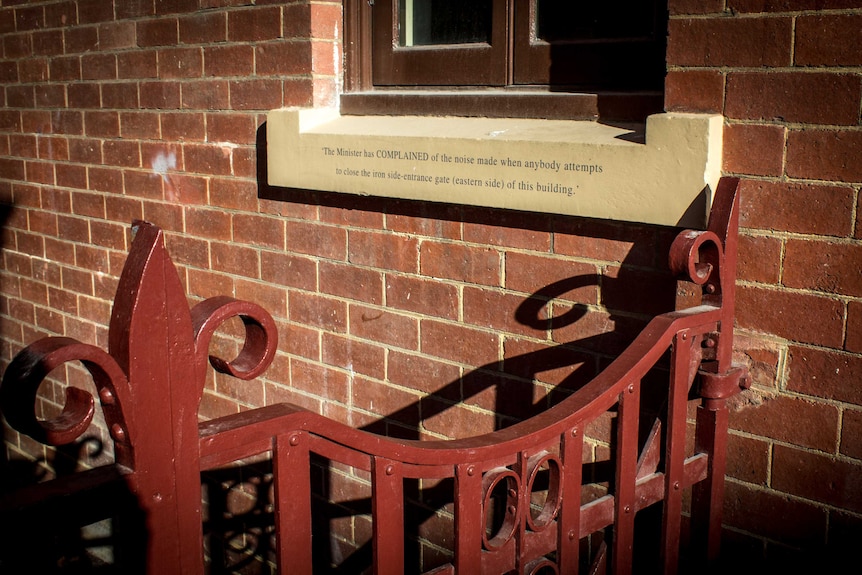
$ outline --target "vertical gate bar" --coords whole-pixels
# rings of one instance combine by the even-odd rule
[[[481,573],[482,532],[484,528],[482,507],[484,496],[482,492],[482,472],[476,465],[469,463],[463,463],[456,466],[455,481],[455,572],[459,575],[472,575]]]
[[[313,568],[312,543],[310,453],[308,437],[301,432],[294,432],[276,437],[273,453],[273,466],[274,504],[276,529],[276,554],[279,573],[287,573],[301,575],[311,575]]]
[[[560,573],[573,574],[578,572],[579,560],[579,544],[581,497],[581,489],[583,469],[583,435],[577,427],[563,434],[561,438],[562,448],[561,492],[562,502],[560,513],[558,529],[558,565]]]
[[[640,382],[629,384],[627,389],[620,394],[618,419],[615,487],[615,506],[614,533],[611,558],[611,566],[613,575],[621,575],[631,573],[632,567],[634,528],[634,520],[636,512],[636,500],[635,487],[637,471],[638,423],[639,418]]]
[[[404,502],[402,469],[399,463],[376,456],[373,461],[372,478],[372,518],[373,540],[373,571],[375,575],[402,575],[404,571]]]
[[[663,574],[670,575],[677,573],[679,560],[679,544],[682,508],[682,490],[685,453],[687,402],[688,397],[691,354],[687,331],[675,335],[672,351],[673,355],[670,372],[670,383],[667,425],[664,500],[660,554]]]
[[[698,406],[696,422],[695,447],[697,453],[708,453],[708,467],[706,479],[694,485],[692,496],[692,546],[701,557],[708,561],[715,561],[719,555],[723,509],[724,477],[726,465],[726,456],[728,420],[728,412],[722,401],[704,400],[704,405]],[[722,405],[711,405],[718,402]]]

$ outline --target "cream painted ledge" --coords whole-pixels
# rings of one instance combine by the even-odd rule
[[[490,118],[343,116],[333,109],[282,109],[269,112],[267,123],[268,182],[273,186],[523,210],[676,226],[703,227],[720,174],[723,118],[718,115],[666,113],[648,117],[644,132],[587,121],[527,120]]]

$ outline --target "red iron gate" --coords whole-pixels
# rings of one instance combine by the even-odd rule
[[[91,424],[98,399],[115,446],[115,465],[81,472],[70,489],[78,490],[113,481],[123,481],[144,514],[147,535],[145,569],[152,575],[204,573],[200,473],[265,453],[272,455],[277,565],[281,573],[311,574],[313,568],[311,462],[315,456],[365,472],[370,481],[374,574],[404,574],[405,482],[448,480],[454,485],[454,560],[432,572],[467,574],[575,574],[583,567],[581,539],[601,531],[607,535],[586,569],[591,573],[632,573],[636,515],[642,510],[661,502],[660,571],[669,574],[679,571],[684,491],[692,486],[691,541],[702,560],[715,560],[719,548],[727,427],[726,400],[747,383],[746,371],[731,365],[738,208],[737,180],[724,178],[718,188],[707,231],[683,231],[671,246],[671,269],[703,287],[701,306],[656,316],[614,363],[576,393],[539,415],[487,435],[449,441],[403,441],[354,429],[292,405],[279,403],[198,424],[198,411],[209,366],[241,379],[260,376],[275,355],[277,339],[274,321],[261,306],[224,297],[211,298],[189,309],[184,291],[164,246],[161,230],[140,222],[118,289],[110,325],[108,352],[67,338],[45,338],[24,349],[6,370],[0,396],[9,425],[43,443],[59,445],[75,441]],[[610,410],[616,411],[612,477],[606,494],[582,504],[584,428]],[[70,386],[62,415],[48,421],[37,420],[33,407],[38,387],[51,370],[73,360],[81,361],[93,377],[98,397]],[[669,351],[670,363],[666,386],[667,415],[656,423],[643,446],[639,443],[640,403],[648,375]],[[209,355],[211,337],[222,324],[238,317],[245,329],[244,346],[236,358],[229,362]],[[687,402],[694,391],[703,399],[697,411],[693,451],[686,446]],[[6,498],[0,508],[23,509],[53,492],[43,484],[33,497]]]

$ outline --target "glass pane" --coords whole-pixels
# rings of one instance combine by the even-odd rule
[[[448,44],[477,43],[490,43],[492,0],[399,0],[399,45],[403,47]]]
[[[641,0],[604,0],[599,2],[579,0],[536,0],[536,38],[549,42],[555,42],[577,40],[625,38],[651,36],[655,29],[656,2]]]

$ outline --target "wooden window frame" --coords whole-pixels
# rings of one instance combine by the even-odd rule
[[[396,22],[389,20],[393,35],[373,34],[374,18],[373,10],[390,9],[396,0],[378,0],[374,8],[368,0],[344,0],[345,58],[344,91],[341,97],[342,114],[359,115],[440,115],[626,121],[643,121],[648,115],[664,111],[663,69],[648,72],[659,77],[647,89],[632,89],[624,84],[608,89],[570,91],[547,85],[514,85],[515,72],[511,64],[513,50],[526,50],[516,42],[494,41],[499,50],[501,45],[509,52],[505,77],[501,78],[499,70],[482,78],[486,86],[470,86],[465,80],[473,78],[477,65],[468,66],[463,63],[482,56],[482,49],[459,47],[435,49],[448,69],[470,71],[470,78],[450,73],[435,86],[412,86],[411,70],[427,73],[415,56],[421,56],[424,49],[395,50],[390,47],[394,37]],[[387,86],[375,86],[374,66],[386,65],[387,60],[399,69]],[[509,18],[507,23],[495,22],[495,29],[505,28],[507,35],[514,24],[513,12],[499,9],[508,0],[495,0],[495,18]],[[390,59],[375,60],[375,52],[385,51]],[[531,18],[524,10],[520,10],[520,18]],[[664,43],[659,47],[664,55]]]

